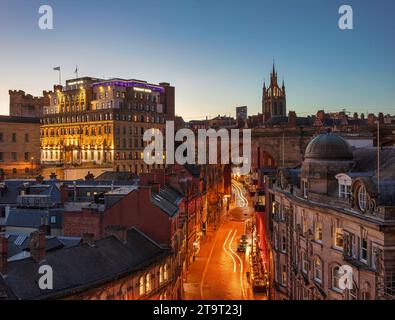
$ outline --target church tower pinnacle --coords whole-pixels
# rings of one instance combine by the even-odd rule
[[[281,88],[278,84],[277,76],[277,72],[275,67],[275,63],[273,61],[273,68],[270,77],[270,85],[267,89],[264,81],[264,87],[263,85],[262,107],[262,111],[266,121],[272,117],[282,116],[286,116],[286,102],[285,85],[283,80]]]

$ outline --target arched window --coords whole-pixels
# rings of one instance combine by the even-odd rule
[[[153,282],[153,278],[151,274],[152,273],[147,273],[145,280],[145,292],[148,293],[152,291],[153,287],[152,282]]]
[[[303,273],[307,274],[308,272],[309,266],[309,262],[307,258],[307,255],[306,251],[303,251],[302,256],[302,269]]]
[[[367,282],[366,281],[363,287],[362,296],[362,300],[371,300],[372,298],[371,291],[371,287],[369,283]]]
[[[169,265],[166,263],[164,266],[164,281],[170,280],[169,279]]]
[[[314,280],[319,283],[322,283],[322,263],[321,259],[317,258],[315,258],[314,263]]]
[[[161,266],[159,270],[159,282],[160,284],[163,283],[164,279],[164,266]]]
[[[366,188],[364,186],[360,186],[358,190],[358,201],[359,209],[364,212],[365,212],[367,208],[367,201]]]
[[[342,292],[342,288],[341,290],[339,283],[340,279],[339,270],[339,266],[335,266],[332,270],[332,289],[339,292]]]
[[[144,276],[141,276],[139,279],[139,292],[140,296],[143,296],[145,293],[145,287]]]

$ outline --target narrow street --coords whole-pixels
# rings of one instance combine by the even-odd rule
[[[254,212],[252,206],[244,196],[241,185],[233,182],[233,189],[236,197],[234,205],[232,205],[228,214],[225,207],[222,213],[222,222],[217,231],[212,228],[208,229],[207,236],[197,257],[195,262],[191,265],[187,280],[184,285],[185,293],[185,299],[190,300],[250,300],[254,298],[251,288],[247,280],[246,271],[248,268],[248,264],[245,258],[245,253],[238,253],[237,248],[241,237],[245,232],[245,221],[251,218]]]

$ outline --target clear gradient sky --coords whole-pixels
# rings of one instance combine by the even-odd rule
[[[8,89],[20,89],[35,95],[51,88],[58,80],[58,74],[51,69],[56,66],[62,66],[63,79],[74,77],[75,64],[79,66],[79,76],[138,78],[155,83],[166,81],[176,86],[176,112],[187,120],[222,114],[234,114],[236,105],[248,105],[250,115],[261,111],[261,90],[264,78],[268,79],[273,59],[275,59],[280,80],[285,79],[288,110],[295,110],[301,115],[314,113],[319,109],[337,111],[345,108],[350,111],[395,113],[395,0],[389,0],[215,0],[79,0],[0,0],[0,114],[8,114]],[[338,27],[338,7],[343,4],[350,4],[354,10],[354,31],[340,31]],[[50,4],[54,10],[54,30],[41,31],[38,27],[38,7],[43,4]]]

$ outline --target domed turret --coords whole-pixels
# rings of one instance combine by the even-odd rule
[[[339,135],[329,132],[325,134],[321,134],[314,138],[308,145],[306,149],[305,155],[305,159],[328,160],[353,160],[353,156],[350,145]]]
[[[308,185],[308,188],[310,196],[314,197],[314,194],[319,195],[325,195],[334,194],[338,187],[338,183],[335,177],[339,172],[348,172],[353,164],[353,153],[349,144],[341,136],[328,131],[327,133],[318,135],[308,145],[306,149],[305,156],[302,166],[301,173],[302,185]]]

